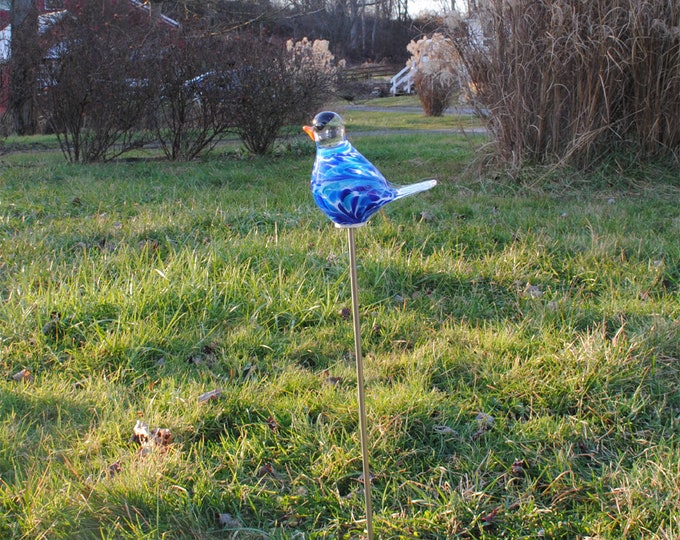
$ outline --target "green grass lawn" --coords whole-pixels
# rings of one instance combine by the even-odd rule
[[[340,103],[335,106],[346,121],[349,133],[387,129],[422,130],[453,130],[473,132],[483,126],[482,120],[470,114],[460,115],[448,114],[438,117],[426,117],[422,111],[422,106],[417,96],[395,96],[397,97],[377,98],[355,105]],[[414,107],[420,109],[416,112],[410,111]]]
[[[314,151],[302,136],[278,157],[244,159],[224,148],[195,163],[175,164],[150,159],[84,166],[67,165],[58,152],[5,155],[0,168],[0,538],[112,538],[360,538],[364,527],[356,395],[346,239],[314,206],[308,186]],[[605,173],[559,181],[530,172],[516,182],[469,173],[480,141],[452,134],[396,134],[361,138],[358,147],[398,184],[434,176],[441,182],[433,191],[394,203],[356,232],[376,534],[378,539],[449,538],[677,538],[680,534],[680,185],[671,172],[648,169],[635,178]],[[139,420],[151,429],[169,429],[173,438],[142,445],[130,439]],[[202,402],[201,395],[216,390],[216,398]]]

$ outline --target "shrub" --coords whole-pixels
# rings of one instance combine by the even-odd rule
[[[256,154],[266,154],[272,147],[281,129],[287,124],[307,120],[316,110],[332,96],[337,75],[337,68],[327,42],[321,41],[310,42],[305,39],[299,42],[288,42],[286,47],[271,43],[258,38],[242,37],[234,42],[233,57],[239,61],[232,71],[234,81],[232,97],[230,101],[233,124],[247,149]]]
[[[145,55],[140,45],[146,42],[151,29],[141,21],[130,22],[130,12],[112,3],[85,3],[76,14],[64,18],[51,29],[52,47],[43,67],[42,80],[41,106],[51,128],[57,135],[62,151],[70,162],[90,162],[110,159],[144,143],[149,139],[148,133],[140,129],[152,94],[144,64],[140,59]]]
[[[208,34],[197,35],[187,35],[183,40],[171,35],[173,42],[159,48],[161,52],[149,72],[153,74],[150,80],[155,92],[153,112],[150,118],[154,134],[167,158],[173,160],[191,160],[215,145],[223,134],[234,125],[230,103],[233,79],[230,68],[225,69],[226,53],[223,40]]]
[[[406,48],[412,55],[406,64],[414,70],[414,85],[426,116],[441,116],[450,104],[451,97],[459,87],[459,80],[458,73],[460,66],[457,52],[452,42],[440,33],[436,33],[430,38],[425,37],[417,41],[412,41]]]

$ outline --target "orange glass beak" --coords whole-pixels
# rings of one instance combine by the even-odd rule
[[[314,132],[314,128],[306,125],[302,127],[303,131],[305,131],[314,142],[315,139]]]

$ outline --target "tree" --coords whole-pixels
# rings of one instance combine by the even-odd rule
[[[40,47],[38,17],[36,0],[12,0],[10,23],[12,28],[11,41],[10,76],[8,94],[8,108],[17,134],[22,135],[34,134],[37,129],[36,96],[38,72],[42,55]]]
[[[177,0],[164,2],[164,10],[179,20],[190,20],[197,18],[212,26],[212,30],[225,34],[236,29],[257,35],[284,39],[299,39],[306,37],[330,41],[336,56],[357,59],[382,59],[386,57],[401,62],[407,58],[402,46],[419,32],[411,26],[407,11],[407,0],[259,0],[255,1],[237,0]]]

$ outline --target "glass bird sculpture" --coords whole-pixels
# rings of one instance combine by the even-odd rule
[[[432,179],[404,186],[392,185],[369,160],[356,150],[346,138],[343,119],[335,112],[325,111],[316,115],[311,126],[304,126],[303,130],[316,142],[316,155],[311,178],[311,189],[314,200],[321,210],[339,227],[343,228],[360,226],[385,205],[392,201],[430,189],[436,185],[437,181]]]

